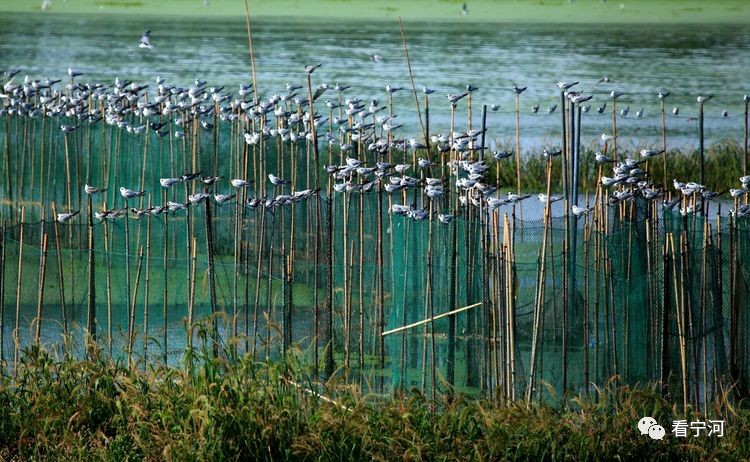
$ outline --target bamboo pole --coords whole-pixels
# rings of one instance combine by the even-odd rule
[[[254,50],[252,42],[252,37],[250,21],[250,15],[247,0],[244,0],[245,14],[246,25],[250,58],[251,70],[253,85],[254,102],[257,103],[258,101],[258,97],[257,82],[256,77],[254,55]]]
[[[743,148],[744,152],[743,161],[743,175],[748,175],[748,159],[749,155],[748,150],[749,128],[749,114],[750,98],[746,95],[744,98],[745,107],[744,108],[744,141]]]
[[[131,288],[130,279],[130,265],[129,252],[130,248],[129,235],[129,217],[130,213],[127,199],[125,199],[125,224],[124,243],[125,247],[124,251],[125,263],[125,282],[126,308],[126,315],[128,318],[135,315],[132,313],[131,302],[131,297],[130,292]],[[130,321],[128,323],[127,333],[128,345],[129,345],[133,334]],[[128,363],[130,366],[130,352],[129,355]]]
[[[515,274],[515,243],[507,214],[505,214],[503,226],[504,238],[504,246],[506,249],[506,257],[505,274],[506,288],[505,292],[506,298],[506,335],[506,356],[507,360],[506,387],[506,396],[511,400],[515,400],[515,359],[516,355],[515,340],[515,301],[516,297]]]
[[[61,312],[62,318],[63,334],[67,336],[67,310],[65,298],[65,289],[63,273],[62,254],[60,243],[57,218],[57,211],[55,202],[52,203],[53,215],[53,223],[57,256],[61,304]]]
[[[45,229],[41,227],[42,232],[41,241],[41,251],[39,269],[38,294],[36,325],[35,344],[39,347],[41,334],[42,309],[44,297],[44,288],[46,269],[47,245],[48,235],[42,231]]]
[[[364,232],[364,193],[360,192],[359,211],[359,240],[358,244],[359,250],[359,273],[358,277],[359,313],[359,355],[360,381],[364,378],[365,336],[365,318],[364,314],[365,310],[364,297]]]
[[[88,295],[87,318],[87,330],[86,341],[96,342],[96,304],[95,281],[94,239],[93,224],[93,208],[91,195],[87,195],[88,211],[87,215],[88,235]]]
[[[261,205],[260,239],[257,254],[257,268],[255,285],[255,298],[253,320],[252,349],[251,347],[253,361],[256,357],[256,347],[258,332],[258,319],[260,300],[260,287],[262,271],[262,261],[263,251],[265,247],[265,231],[266,209],[265,205]]]
[[[271,324],[273,320],[274,309],[272,296],[273,288],[273,282],[272,278],[273,272],[273,264],[275,233],[270,235],[269,244],[267,274],[266,300],[267,304],[266,321],[266,335],[265,344],[266,360],[270,359],[271,329]],[[276,215],[273,215],[271,222],[271,229],[275,230]]]
[[[17,271],[16,300],[15,326],[14,329],[14,364],[18,364],[20,349],[19,327],[20,321],[20,312],[21,300],[20,295],[23,270],[23,248],[25,219],[25,206],[22,206],[21,213],[20,238],[19,240],[18,263]]]
[[[169,220],[169,213],[164,213],[164,220],[163,247],[163,278],[164,278],[162,290],[163,314],[162,336],[163,361],[165,368],[168,364],[168,293],[169,279],[168,275],[169,259],[169,228],[168,224]],[[166,199],[167,193],[165,189],[164,194],[164,203],[166,204]]]
[[[459,308],[425,319],[406,325],[386,331],[381,334],[383,337],[404,331],[410,329],[421,326],[428,323],[431,323],[439,319],[446,317],[453,316],[460,313],[482,305],[482,302],[478,302],[473,304]]]
[[[667,135],[666,130],[665,107],[664,98],[660,98],[661,129],[662,133],[662,149],[663,151],[662,156],[663,178],[663,182],[661,186],[666,187],[668,183],[667,182],[668,175],[667,172],[667,162],[666,158],[667,154]]]
[[[679,279],[677,269],[677,260],[674,256],[672,259],[672,272],[677,325],[680,362],[683,407],[683,411],[687,413],[688,399],[687,372],[686,357],[685,332],[685,328],[683,316],[684,314],[684,300],[680,293],[680,289],[681,285]],[[675,255],[674,237],[672,233],[668,233],[668,239],[671,255]]]
[[[5,370],[5,349],[4,345],[5,339],[5,284],[6,280],[5,276],[6,260],[6,251],[7,247],[6,238],[6,225],[4,220],[0,232],[0,374],[4,374]]]
[[[152,215],[149,211],[147,214],[146,251],[145,257],[146,259],[145,270],[144,293],[143,324],[143,352],[144,368],[146,368],[148,361],[148,349],[149,337],[148,333],[149,317],[149,291],[150,275],[151,245],[151,227]],[[149,200],[148,208],[151,209],[151,201]],[[163,282],[166,286],[166,281]]]
[[[544,217],[544,232],[541,253],[541,257],[535,301],[534,317],[532,331],[532,337],[531,354],[529,370],[529,379],[526,391],[526,401],[530,402],[533,389],[537,348],[539,337],[539,331],[542,319],[545,300],[546,257],[548,237],[549,232],[550,212],[551,201],[548,199],[545,206]],[[551,187],[552,157],[547,160],[547,197],[549,198]]]
[[[127,360],[128,368],[132,368],[132,355],[135,333],[135,308],[140,280],[143,258],[143,248],[142,245],[139,249],[138,262],[134,292],[132,299],[132,304],[129,308],[129,318],[128,331],[129,333],[127,350],[128,358]]]
[[[414,81],[410,58],[409,55],[408,48],[404,32],[403,24],[400,15],[398,19],[402,42],[404,50],[410,80],[414,96],[417,113],[425,145],[429,145],[429,139],[422,118],[416,87]]]
[[[188,329],[187,347],[189,351],[192,351],[192,347],[194,322],[194,308],[195,286],[197,259],[197,238],[192,238],[192,245],[188,244],[191,248],[189,256],[189,260],[192,260],[192,264],[188,265],[189,271],[188,276],[189,280],[188,309]]]
[[[521,159],[520,136],[520,95],[517,91],[515,101],[515,116],[516,138],[516,172],[517,188],[516,192],[520,195],[521,191]],[[497,186],[499,187],[499,165],[498,170]]]

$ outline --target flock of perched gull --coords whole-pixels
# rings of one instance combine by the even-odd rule
[[[305,86],[287,83],[286,90],[258,100],[251,84],[241,84],[234,95],[223,87],[213,87],[198,78],[189,88],[169,84],[157,76],[155,93],[146,92],[150,85],[115,79],[114,84],[75,82],[84,73],[68,68],[70,82],[62,89],[55,89],[60,80],[24,78],[18,83],[13,82],[20,70],[5,71],[6,80],[0,91],[0,117],[57,117],[67,121],[59,127],[66,136],[85,123],[94,124],[102,122],[138,136],[151,131],[160,137],[170,136],[170,126],[176,126],[171,135],[183,139],[189,122],[197,118],[201,130],[211,131],[217,122],[244,122],[244,141],[252,147],[277,140],[283,143],[324,142],[333,151],[338,151],[345,163],[325,167],[336,193],[367,193],[380,188],[389,194],[409,190],[421,190],[422,206],[391,204],[391,213],[419,220],[431,218],[433,201],[450,192],[451,181],[430,157],[451,152],[451,161],[447,164],[458,199],[456,205],[484,207],[489,213],[504,205],[513,205],[530,197],[512,192],[501,198],[498,189],[485,181],[491,165],[485,161],[482,130],[473,129],[447,134],[434,134],[427,140],[400,138],[395,135],[401,126],[388,106],[374,99],[367,102],[354,97],[344,97],[347,86],[322,83],[314,87],[313,102],[319,101],[324,94],[334,95],[320,102],[318,108],[325,106],[328,116],[312,111]],[[657,188],[640,165],[665,153],[660,150],[642,149],[639,159],[614,160],[601,153],[596,153],[596,162],[601,165],[612,163],[613,176],[600,176],[601,186],[613,189],[607,200],[612,205],[638,197],[651,200],[664,196],[665,190]],[[207,190],[223,178],[191,172],[175,178],[160,178],[161,188],[169,188],[179,183],[198,182],[206,192],[193,192],[182,202],[169,202],[144,209],[131,208],[130,212],[136,217],[179,211],[212,198],[219,205],[236,198],[236,193],[210,195]],[[271,208],[302,202],[320,191],[317,185],[309,189],[246,199],[245,206]],[[674,188],[685,198],[714,199],[718,194],[695,182],[684,183],[674,180]],[[593,96],[573,89],[579,82],[558,82],[557,86],[572,104],[581,105]],[[665,207],[678,208],[684,214],[698,211],[703,201],[679,200],[662,199]],[[409,163],[393,164],[386,161],[386,154],[393,152],[423,154],[414,165]],[[125,216],[127,207],[96,212],[96,219],[107,220]],[[470,83],[461,93],[447,95],[447,101],[454,108],[461,99],[479,89]],[[740,177],[741,187],[728,191],[733,199],[749,193],[750,176]],[[436,213],[439,222],[449,223],[461,209],[444,205],[450,213]],[[119,190],[125,202],[146,194],[123,186]],[[496,151],[487,156],[487,160],[500,161],[514,156],[513,152]],[[273,188],[288,186],[289,182],[271,173],[267,177]],[[249,186],[251,181],[236,177],[229,182],[235,190]],[[572,204],[569,210],[578,218],[593,209]],[[153,47],[148,30],[141,38],[139,47],[149,50]],[[546,205],[561,200],[559,196],[538,195],[539,202]],[[55,217],[61,223],[69,222],[78,212],[67,211]],[[739,205],[731,212],[740,217],[749,213],[748,205]],[[403,88],[386,84],[385,91],[389,98]],[[562,154],[560,150],[544,150],[543,155],[550,160]],[[105,189],[87,185],[83,188],[87,194],[97,194]],[[602,133],[601,140],[605,148],[615,137]],[[308,78],[321,65],[305,66]],[[512,91],[519,96],[526,88],[513,85]],[[375,160],[374,166],[355,156],[366,158],[368,154]],[[613,90],[610,95],[613,102],[623,94]],[[708,95],[697,97],[701,105],[712,97]],[[667,98],[669,92],[659,91],[659,99]],[[424,87],[424,95],[434,93],[433,89]],[[418,170],[413,177],[406,173],[411,169]],[[433,171],[443,172],[440,177],[432,176]],[[548,108],[549,114],[555,111],[556,105]]]

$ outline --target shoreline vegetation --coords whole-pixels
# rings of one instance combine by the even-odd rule
[[[329,18],[355,20],[395,20],[399,17],[406,21],[466,21],[480,23],[506,23],[510,22],[599,24],[630,23],[750,23],[750,5],[742,0],[725,0],[708,3],[698,0],[672,0],[655,2],[650,0],[500,0],[467,0],[468,14],[461,14],[463,0],[418,0],[407,2],[396,0],[278,0],[248,1],[252,18]],[[122,14],[172,16],[235,17],[239,19],[244,17],[243,1],[231,0],[50,0],[44,1],[8,0],[0,3],[0,13],[89,14]]]
[[[542,402],[484,400],[447,395],[432,400],[414,390],[384,397],[334,380],[312,391],[293,350],[286,360],[273,363],[256,362],[223,346],[218,356],[212,351],[210,333],[179,368],[126,367],[93,349],[87,359],[78,360],[32,346],[24,352],[14,372],[0,375],[0,458],[4,460],[538,460],[743,460],[750,452],[750,417],[746,408],[734,407],[725,396],[712,402],[707,415],[691,410],[680,412],[652,386],[626,386],[614,379],[589,394],[573,395],[562,401],[554,395]],[[673,421],[697,422],[723,421],[724,436],[688,433],[683,437],[674,436]],[[653,417],[665,430],[666,435],[660,442],[640,433],[636,423],[644,416]]]

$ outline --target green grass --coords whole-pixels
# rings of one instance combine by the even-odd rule
[[[706,184],[711,190],[725,193],[731,188],[739,188],[738,178],[742,175],[743,155],[742,146],[735,142],[727,142],[707,147],[704,155],[705,161]],[[672,190],[672,180],[676,178],[682,181],[700,181],[700,156],[698,151],[674,149],[670,149],[667,155],[667,182],[666,189]],[[521,186],[523,191],[546,191],[546,159],[539,154],[527,157],[522,161],[521,172]],[[580,162],[579,191],[593,194],[596,190],[599,174],[598,166],[594,160],[595,150],[583,147]],[[504,160],[499,163],[499,172],[500,184],[512,189],[516,182],[515,162]],[[649,175],[657,186],[662,184],[664,173],[661,155],[641,165],[642,170],[647,164]],[[561,161],[558,157],[553,163],[552,178],[556,179],[552,186],[553,191],[561,190]],[[638,152],[620,150],[619,155],[620,160],[627,158],[640,159]],[[602,175],[612,176],[612,164],[603,164]],[[493,177],[489,183],[493,185],[498,173],[494,164],[489,174]]]
[[[465,16],[460,15],[462,0],[416,0],[407,2],[396,0],[304,0],[247,0],[253,17],[279,16],[284,17],[321,17],[394,20],[399,16],[406,20],[494,22],[631,23],[747,23],[750,19],[750,6],[742,0],[725,0],[713,2],[709,6],[702,0],[670,0],[666,1],[638,0],[603,1],[599,0],[556,1],[544,0],[468,0],[469,14]],[[109,14],[231,16],[244,17],[244,2],[237,0],[172,0],[54,0],[45,14],[67,13],[78,14]],[[0,4],[0,12],[40,12],[41,1],[7,0]]]
[[[363,395],[356,387],[331,384],[316,388],[293,352],[283,363],[255,363],[218,345],[215,355],[211,346],[216,340],[207,329],[199,329],[200,347],[178,368],[128,369],[95,351],[85,360],[57,357],[43,349],[29,348],[13,373],[0,377],[0,459],[37,460],[497,460],[612,460],[616,459],[713,460],[738,460],[750,457],[750,412],[742,404],[723,399],[714,403],[706,417],[690,411],[685,415],[650,386],[630,387],[612,381],[591,396],[573,396],[556,404],[512,402],[502,403],[457,396],[429,400],[415,391],[391,396]],[[668,432],[674,419],[725,419],[725,437],[676,438]],[[665,439],[657,442],[641,435],[636,427],[639,418],[649,414],[668,430]],[[331,404],[300,388],[314,388],[336,402]]]

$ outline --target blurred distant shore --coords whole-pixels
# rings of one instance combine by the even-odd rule
[[[584,24],[609,23],[750,23],[750,3],[746,0],[620,0],[475,0],[465,2],[458,0],[248,0],[251,18],[290,17],[304,18],[308,17],[365,20],[394,20],[399,17],[406,21],[464,21],[494,23],[580,23]],[[0,12],[55,14],[121,14],[175,16],[244,17],[245,12],[243,0],[3,0],[0,4]]]

